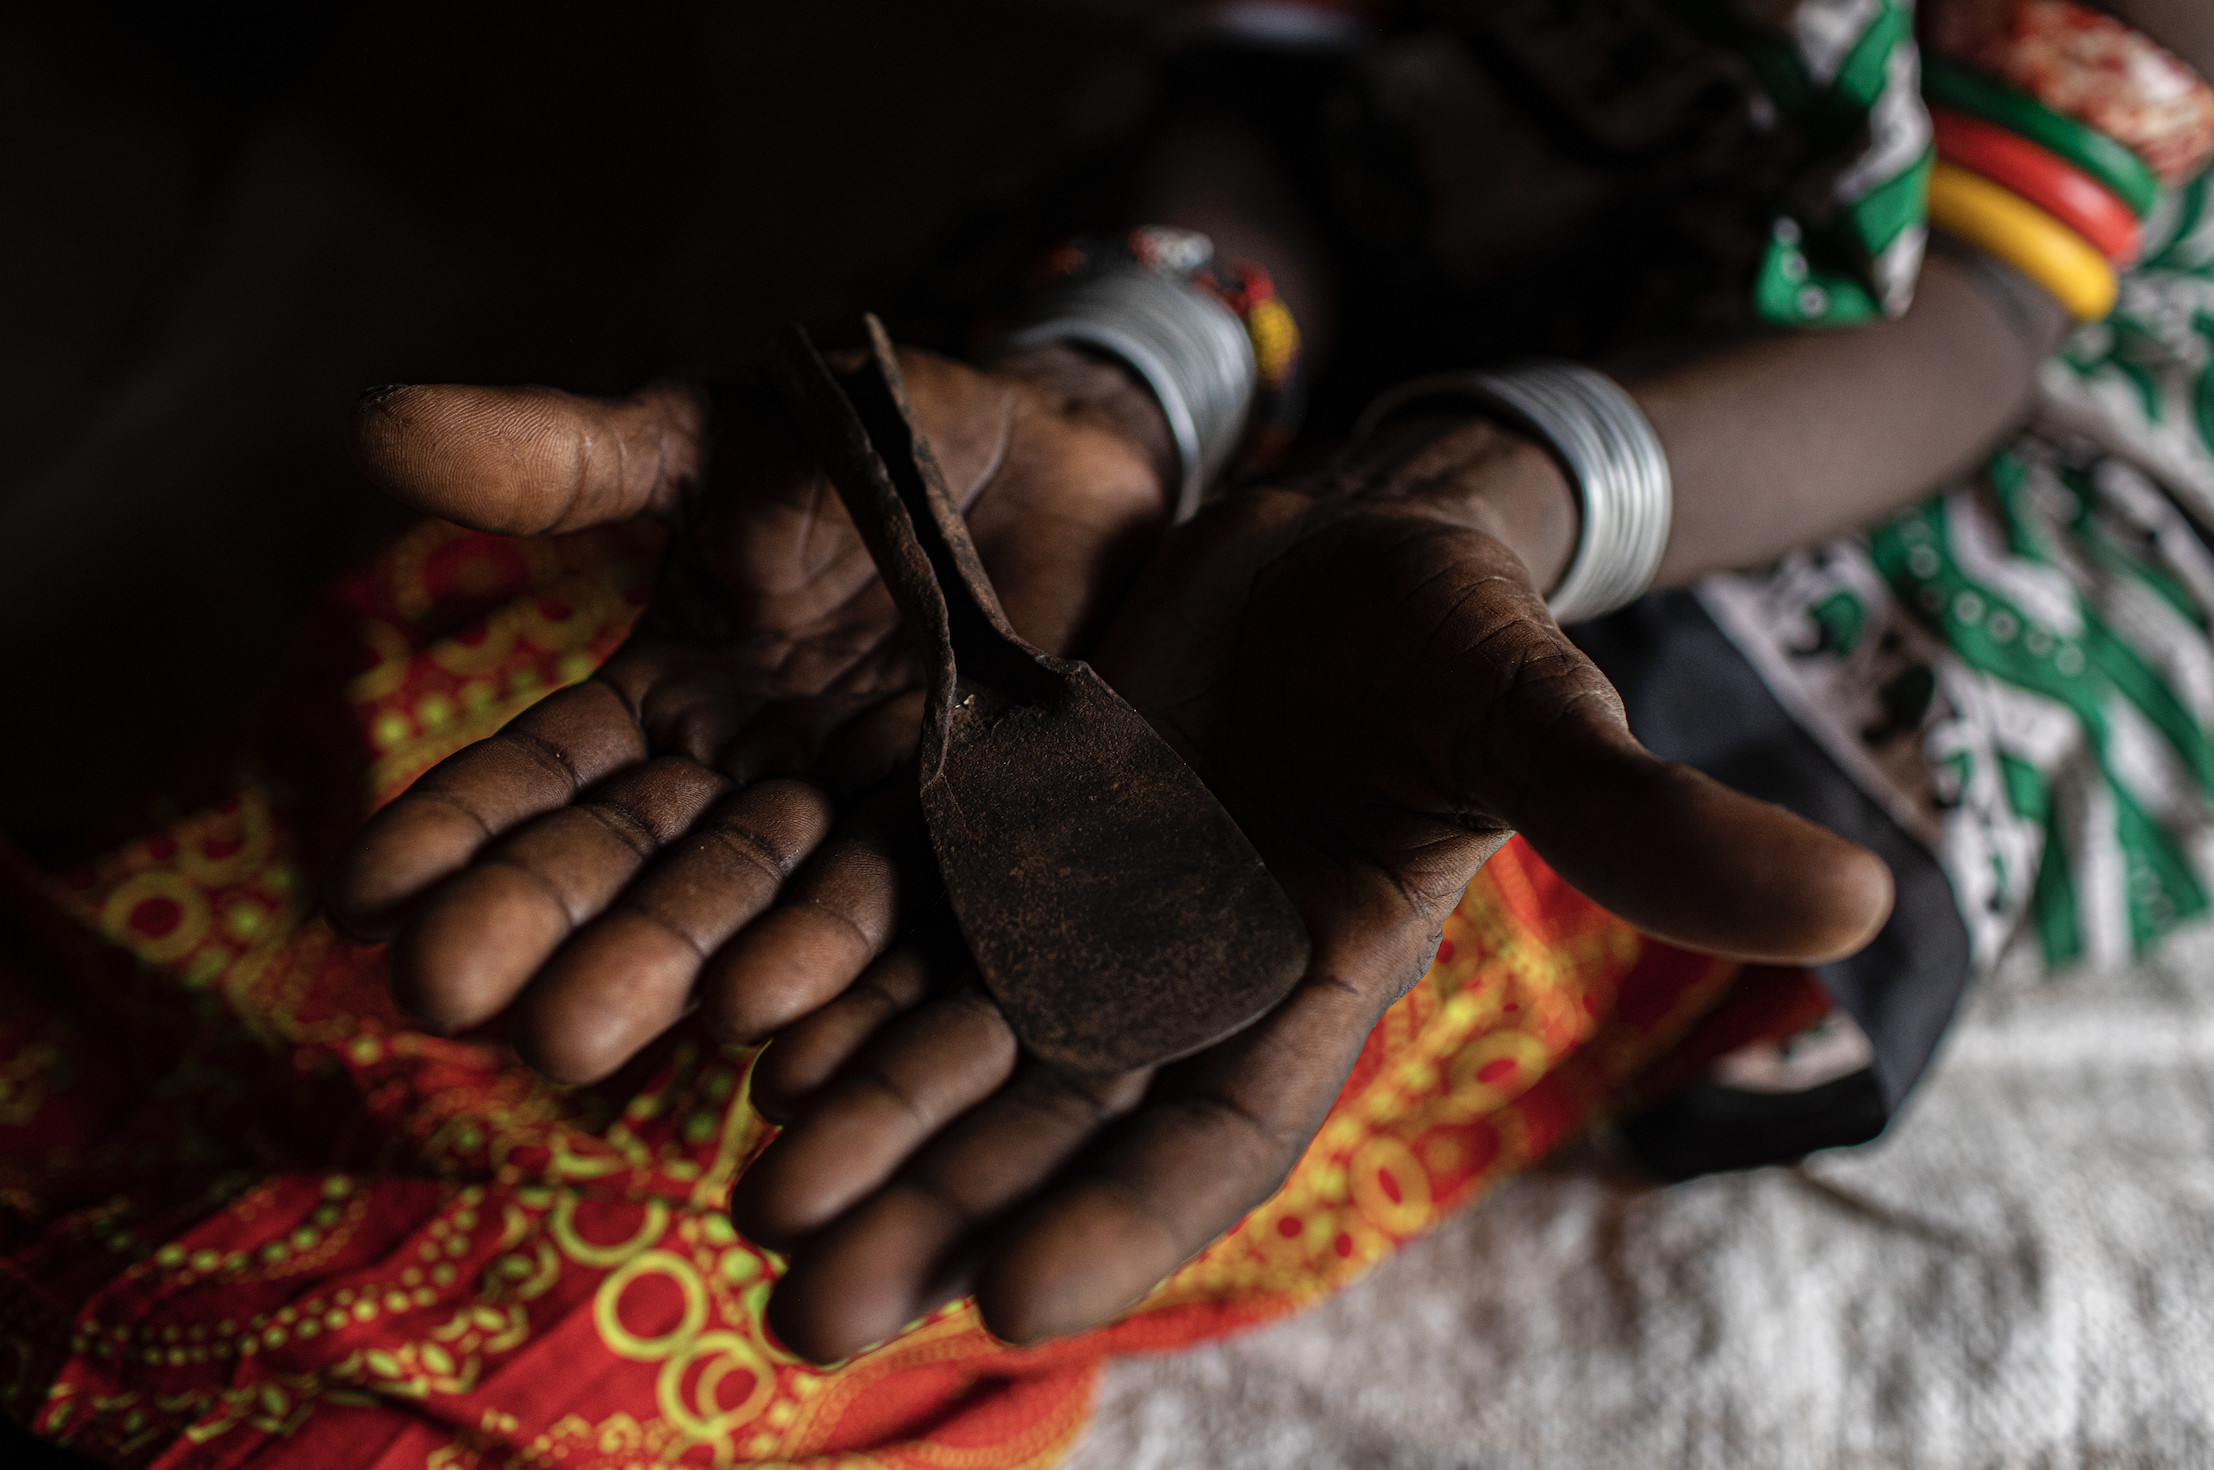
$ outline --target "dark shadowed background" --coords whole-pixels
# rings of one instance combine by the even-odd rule
[[[269,684],[317,587],[404,523],[348,464],[342,438],[349,403],[364,386],[392,381],[538,382],[615,393],[661,371],[735,368],[778,322],[874,303],[964,221],[992,212],[1124,132],[1143,114],[1152,80],[1144,52],[1107,5],[809,0],[803,4],[657,2],[567,13],[541,5],[400,3],[213,17],[95,5],[0,7],[0,596],[0,827],[36,852],[59,852]]]

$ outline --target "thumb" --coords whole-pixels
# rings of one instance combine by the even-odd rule
[[[1894,894],[1890,870],[1876,854],[1782,808],[1751,798],[1690,769],[1654,758],[1620,728],[1606,729],[1595,720],[1579,730],[1557,728],[1514,822],[1541,857],[1578,890],[1643,931],[1684,947],[1751,961],[1786,964],[1818,963],[1855,953],[1873,939],[1889,915]]]
[[[508,534],[562,532],[672,508],[677,496],[697,480],[702,467],[707,409],[704,391],[689,383],[657,383],[623,400],[590,398],[541,387],[505,388],[441,385],[400,385],[371,389],[356,403],[350,442],[357,463],[377,485],[415,509],[479,530]]]

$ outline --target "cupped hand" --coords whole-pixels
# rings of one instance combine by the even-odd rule
[[[330,900],[335,923],[360,939],[390,939],[394,994],[426,1026],[447,1032],[478,1025],[513,1006],[512,1038],[527,1061],[565,1082],[604,1077],[696,1005],[723,1038],[751,1042],[840,993],[885,953],[899,927],[903,885],[931,872],[912,805],[882,781],[913,753],[921,701],[919,677],[895,609],[836,493],[791,437],[774,402],[756,391],[671,382],[615,402],[538,389],[403,386],[365,396],[355,421],[356,457],[372,477],[409,505],[478,529],[511,534],[563,532],[648,514],[676,527],[655,587],[634,633],[590,681],[553,696],[433,770],[370,821],[344,860]],[[1066,652],[1093,637],[1166,518],[1166,430],[1132,378],[1063,348],[1041,348],[988,374],[923,352],[901,353],[908,390],[1014,626],[1039,647]]]
[[[973,1291],[990,1330],[1022,1343],[1110,1321],[1276,1189],[1316,1132],[1375,1020],[1424,973],[1446,916],[1483,862],[1518,829],[1564,878],[1636,926],[1684,945],[1750,959],[1807,963],[1853,951],[1872,937],[1890,908],[1890,875],[1877,858],[1828,832],[1650,755],[1633,740],[1613,688],[1555,625],[1512,538],[1531,518],[1486,490],[1547,461],[1493,429],[1414,426],[1383,438],[1319,477],[1230,499],[1170,536],[1099,655],[1100,671],[1170,739],[1232,811],[1299,907],[1314,945],[1311,969],[1285,1003],[1249,1030],[1159,1073],[1078,1079],[1025,1059],[987,998],[974,988],[936,992],[896,970],[839,998],[768,1047],[754,1073],[756,1103],[790,1125],[738,1185],[733,1210],[741,1229],[791,1255],[768,1319],[793,1350],[827,1361],[883,1338],[955,1295]]]

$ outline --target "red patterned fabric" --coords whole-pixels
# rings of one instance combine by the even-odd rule
[[[59,877],[0,863],[11,943],[0,960],[0,1406],[44,1437],[116,1466],[226,1467],[621,1467],[667,1463],[1014,1467],[1052,1464],[1080,1433],[1103,1355],[1179,1346],[1276,1318],[1353,1281],[1381,1257],[1587,1125],[1716,1000],[1733,967],[1647,941],[1578,896],[1516,842],[1468,890],[1428,976],[1378,1024],[1323,1131],[1281,1192],[1114,1327],[1028,1351],[997,1345],[963,1304],[836,1370],[793,1362],[761,1330],[761,1308],[780,1262],[736,1236],[720,1208],[732,1179],[769,1135],[745,1102],[749,1056],[682,1027],[608,1083],[565,1090],[514,1066],[490,1037],[441,1039],[412,1030],[386,999],[382,951],[349,947],[314,916],[316,865],[368,807],[556,686],[585,676],[620,640],[644,597],[656,546],[632,531],[510,541],[427,525],[337,593],[329,647],[356,655],[350,680],[304,676],[259,739],[242,743],[225,795]]]

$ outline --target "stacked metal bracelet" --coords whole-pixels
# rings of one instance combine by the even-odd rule
[[[1423,399],[1469,399],[1546,444],[1566,469],[1581,501],[1581,528],[1571,565],[1547,604],[1555,619],[1564,624],[1600,616],[1633,602],[1649,588],[1668,540],[1672,511],[1672,483],[1668,462],[1660,441],[1634,400],[1607,376],[1571,362],[1538,362],[1503,371],[1447,374],[1413,380],[1383,395],[1362,414],[1355,434],[1365,436],[1390,416]]]
[[[1163,409],[1179,460],[1178,522],[1195,513],[1206,486],[1217,476],[1240,444],[1258,381],[1258,368],[1246,327],[1229,307],[1184,280],[1135,268],[1106,271],[1065,285],[1041,299],[1028,320],[993,346],[995,355],[1055,341],[1085,345],[1120,360],[1147,384]]]

